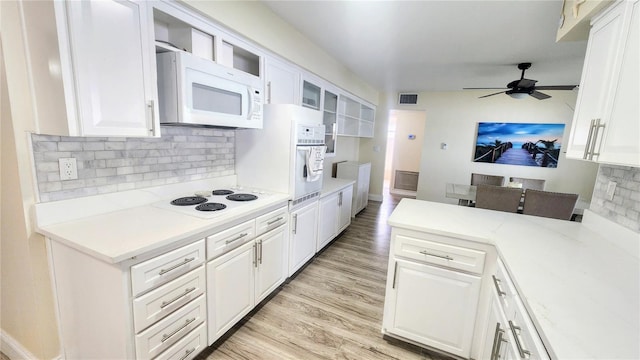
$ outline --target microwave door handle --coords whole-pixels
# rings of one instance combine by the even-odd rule
[[[254,100],[252,92],[253,89],[250,87],[247,88],[248,96],[248,104],[247,109],[248,107],[247,115],[247,119],[250,120],[252,116],[253,108],[253,104]]]

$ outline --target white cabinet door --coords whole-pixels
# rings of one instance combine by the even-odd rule
[[[619,43],[623,20],[622,10],[618,8],[593,25],[590,33],[577,102],[569,140],[569,144],[566,157],[571,158],[583,159],[585,155],[587,142],[591,129],[592,120],[600,119],[604,120],[605,103],[610,93],[613,67],[615,62],[615,51]]]
[[[266,104],[298,104],[299,84],[299,73],[294,67],[279,61],[272,58],[266,58]]]
[[[639,55],[640,41],[640,1],[626,2],[625,21],[622,43],[624,43],[621,56],[621,62],[614,90],[614,94],[608,122],[604,129],[602,146],[600,148],[599,162],[633,166],[640,167],[640,107],[639,103],[640,97],[639,87],[640,77],[640,59]]]
[[[327,245],[335,236],[337,232],[338,225],[339,199],[339,193],[334,193],[334,194],[327,196],[319,201],[319,215],[317,243],[317,251],[319,251]]]
[[[358,211],[359,211],[367,207],[368,201],[368,197],[370,177],[371,163],[361,164],[359,169],[358,182],[358,195],[359,199],[358,204]]]
[[[256,239],[258,257],[257,258],[257,268],[255,286],[256,284],[256,304],[260,302],[281,284],[287,278],[287,253],[288,237],[287,226],[281,226]]]
[[[509,328],[508,321],[504,313],[500,302],[496,293],[492,291],[492,299],[490,315],[487,320],[485,331],[485,338],[482,347],[481,359],[494,360],[504,360],[517,359],[515,345]]]
[[[339,195],[339,211],[338,228],[337,233],[341,232],[349,226],[351,222],[352,201],[353,191],[353,187],[349,186],[341,191]]]
[[[396,260],[392,291],[388,294],[391,307],[390,316],[385,326],[388,332],[426,345],[431,346],[461,357],[469,358],[481,283],[480,277],[407,261]]]
[[[236,249],[211,261],[207,265],[208,331],[209,344],[211,344],[228,330],[254,307],[255,291],[254,280],[255,242],[251,241]]]
[[[67,99],[70,109],[70,133],[77,135],[116,136],[144,136],[159,135],[158,119],[156,106],[157,94],[155,82],[155,60],[151,58],[154,51],[151,45],[149,29],[153,29],[149,19],[151,15],[143,1],[70,1],[56,4],[60,31],[69,31],[66,37],[63,32],[60,37],[62,58],[66,57],[66,64],[72,68],[72,80],[68,80],[65,88],[70,90]]]
[[[290,236],[290,248],[289,277],[294,273],[311,258],[315,254],[316,246],[318,207],[318,201],[291,212],[290,227],[291,225]]]

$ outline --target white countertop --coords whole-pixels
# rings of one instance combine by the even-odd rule
[[[191,183],[102,195],[48,203],[36,204],[35,211],[37,230],[54,241],[58,241],[108,263],[117,263],[135,256],[171,245],[175,242],[207,236],[224,227],[231,226],[287,204],[290,197],[285,194],[273,193],[235,208],[226,209],[214,218],[206,219],[155,206],[155,202],[191,195],[193,190],[211,189],[220,188],[207,180]]]
[[[414,230],[451,236],[495,245],[512,278],[527,309],[553,357],[559,359],[640,359],[640,235],[586,211],[584,223],[580,223],[409,199],[403,199],[389,218],[389,225]]]
[[[324,178],[323,181],[323,186],[321,192],[320,199],[326,196],[336,192],[346,187],[355,183],[355,181],[353,180],[337,178]]]

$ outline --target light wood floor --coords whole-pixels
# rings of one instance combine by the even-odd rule
[[[368,207],[353,220],[351,226],[263,305],[244,319],[226,335],[198,356],[198,360],[228,359],[445,359],[414,346],[390,339],[383,339],[381,331],[390,231],[386,221],[399,199],[389,197],[383,202],[369,202]]]

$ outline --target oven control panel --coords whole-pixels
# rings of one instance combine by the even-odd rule
[[[312,126],[308,125],[298,125],[296,129],[296,143],[304,145],[305,144],[320,144],[320,145],[324,144],[325,126],[323,125],[316,125]]]

